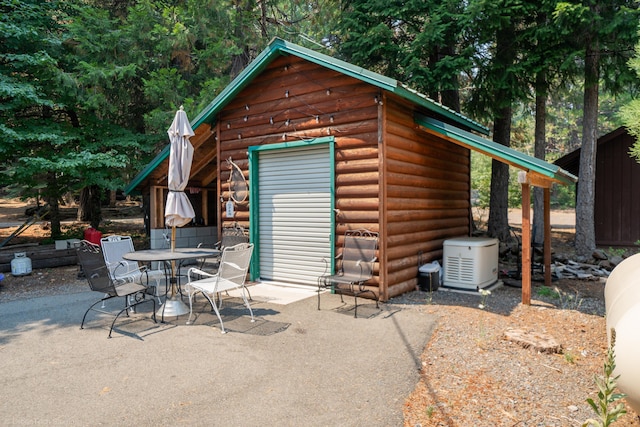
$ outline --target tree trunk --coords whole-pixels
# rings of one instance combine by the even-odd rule
[[[264,40],[268,37],[267,26],[267,0],[261,0],[259,1],[260,5],[261,17],[260,21],[261,29],[261,34]]]
[[[251,55],[250,48],[247,43],[250,39],[249,35],[253,32],[247,26],[245,19],[248,14],[250,14],[253,8],[253,2],[244,2],[241,0],[234,0],[234,7],[236,15],[235,27],[234,31],[240,52],[240,53],[232,55],[230,75],[232,79],[238,75],[251,62]]]
[[[496,32],[496,56],[494,60],[497,73],[502,74],[503,81],[495,90],[495,104],[493,141],[509,148],[510,142],[513,97],[512,89],[509,85],[514,79],[512,66],[515,56],[514,34],[515,30],[511,21]],[[494,159],[492,163],[491,191],[490,196],[490,209],[488,221],[488,234],[502,241],[507,241],[510,237],[510,233],[508,221],[508,202],[509,166]]]
[[[101,219],[101,191],[99,187],[95,185],[88,187],[84,187],[81,191],[78,212],[78,221],[88,221],[91,227],[98,229]]]
[[[508,198],[509,168],[507,164],[498,161],[494,159],[492,162],[492,169],[490,199],[490,209],[488,221],[488,234],[502,241],[506,241],[509,237],[508,212]],[[506,146],[510,146],[510,138],[512,111],[511,107],[505,107],[500,110],[500,116],[494,120],[494,125],[493,140],[498,143]]]
[[[430,93],[429,96],[433,99],[439,100],[439,102],[445,106],[450,108],[456,112],[460,112],[460,103],[458,75],[454,73],[449,77],[450,81],[445,83],[445,87],[449,87],[436,92]],[[430,67],[435,69],[438,62],[447,57],[456,57],[456,47],[448,45],[441,48],[435,48],[429,59]]]
[[[576,224],[575,245],[577,254],[583,256],[590,256],[595,248],[595,224],[594,217],[595,195],[595,176],[597,140],[598,93],[599,87],[599,64],[600,54],[595,40],[589,40],[586,45],[585,60],[585,81],[583,115],[583,131],[576,208]]]
[[[56,239],[60,237],[62,233],[61,230],[61,224],[59,206],[58,199],[55,197],[49,197],[47,200],[49,207],[48,217],[50,221],[51,229],[51,238]]]
[[[545,74],[542,70],[536,77],[536,100],[534,140],[534,156],[545,161],[546,147],[546,104],[548,95]],[[533,196],[534,194],[533,219],[533,245],[541,245],[544,240],[544,190],[538,187],[534,187]]]
[[[47,193],[45,196],[45,200],[49,207],[48,218],[50,222],[51,230],[51,238],[54,239],[61,237],[61,224],[58,198],[59,200],[59,194],[57,193],[58,185],[55,173],[51,172],[47,174]]]

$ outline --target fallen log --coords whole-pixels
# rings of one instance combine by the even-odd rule
[[[20,248],[6,247],[0,252],[0,272],[11,272],[11,262],[15,257],[15,253],[19,253],[24,252],[27,257],[31,259],[32,269],[52,268],[77,264],[77,256],[75,248],[61,249],[55,249],[55,245],[45,245],[24,247],[22,244]]]

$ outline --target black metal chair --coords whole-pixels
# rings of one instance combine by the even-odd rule
[[[378,233],[363,229],[346,231],[342,253],[337,256],[338,266],[336,274],[326,274],[330,268],[329,260],[323,259],[326,265],[325,274],[318,278],[318,311],[320,307],[320,295],[324,289],[331,289],[335,294],[340,294],[342,303],[344,294],[351,295],[355,297],[355,312],[353,316],[357,317],[357,310],[358,306],[357,297],[364,294],[370,294],[376,302],[376,308],[379,308],[379,296],[371,289],[366,287],[365,283],[373,277],[373,267],[377,258],[376,253],[379,237]]]
[[[142,283],[133,281],[128,278],[120,279],[112,279],[101,251],[101,247],[83,240],[77,250],[78,260],[84,274],[89,283],[91,290],[105,294],[102,298],[94,303],[88,308],[83,317],[81,325],[82,330],[89,311],[93,310],[105,314],[113,315],[114,312],[105,310],[104,302],[115,297],[123,297],[126,305],[115,316],[110,328],[108,337],[110,338],[116,321],[120,315],[124,312],[128,313],[138,305],[150,301],[153,305],[152,320],[156,322],[155,314],[156,306],[154,298],[146,299],[145,297],[149,288]],[[102,303],[102,307],[98,308],[95,306]]]

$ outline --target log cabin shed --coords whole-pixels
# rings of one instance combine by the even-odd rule
[[[180,228],[185,246],[217,237],[222,227],[237,222],[248,230],[255,249],[250,272],[251,279],[313,285],[326,268],[322,258],[331,259],[340,250],[345,230],[365,228],[380,234],[374,277],[366,284],[384,300],[417,288],[420,253],[424,262],[442,258],[444,239],[470,235],[472,224],[470,196],[470,149],[478,151],[523,170],[523,183],[549,188],[553,182],[570,183],[576,178],[557,167],[480,137],[489,133],[487,128],[409,88],[395,80],[277,38],[191,121],[195,134],[191,139],[195,154],[187,191],[197,213],[194,227]],[[163,208],[167,190],[168,146],[125,188],[125,193],[141,192],[146,202],[152,247],[164,230]],[[233,212],[228,212],[230,169],[227,158],[240,167],[250,189],[247,201],[233,204]]]
[[[611,246],[634,246],[640,238],[640,222],[636,221],[640,214],[640,200],[635,193],[640,186],[640,164],[628,154],[636,140],[623,126],[613,131],[600,137],[597,142],[596,159],[594,216],[596,245],[604,247]],[[555,164],[575,175],[579,174],[581,149],[578,149],[556,160]]]

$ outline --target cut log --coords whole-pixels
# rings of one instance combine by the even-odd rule
[[[506,339],[514,342],[525,348],[531,348],[539,352],[546,353],[562,353],[562,345],[549,335],[532,331],[527,331],[520,329],[509,328],[505,332]]]

